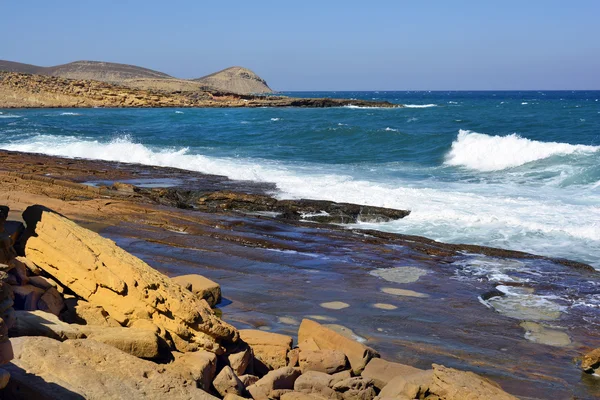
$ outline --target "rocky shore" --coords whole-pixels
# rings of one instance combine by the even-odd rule
[[[422,238],[348,229],[326,223],[351,223],[363,218],[396,219],[408,215],[403,211],[327,202],[278,200],[270,196],[271,187],[171,169],[1,152],[0,203],[11,207],[2,207],[1,300],[4,325],[0,324],[3,398],[137,398],[372,399],[514,399],[489,378],[500,382],[504,389],[523,398],[592,398],[599,393],[592,374],[600,363],[597,349],[580,358],[581,368],[570,360],[600,346],[597,332],[572,314],[567,347],[551,346],[525,340],[520,323],[485,309],[477,300],[494,297],[488,284],[449,279],[445,271],[467,255],[536,262],[556,271],[553,279],[597,279],[597,272],[584,264],[477,246],[446,245]],[[143,182],[160,181],[164,187],[148,188]],[[347,256],[353,267],[349,270],[338,261]],[[299,256],[310,252],[327,258]],[[366,338],[357,333],[375,331]],[[536,328],[526,325],[533,336]]]
[[[45,108],[126,107],[146,108],[167,107],[185,108],[192,107],[210,107],[214,108],[231,107],[309,107],[313,108],[350,106],[394,108],[402,106],[383,101],[374,101],[320,98],[293,98],[282,96],[262,96],[238,94],[218,91],[213,89],[182,91],[168,91],[156,89],[145,89],[93,80],[78,80],[52,76],[0,71],[0,108]]]

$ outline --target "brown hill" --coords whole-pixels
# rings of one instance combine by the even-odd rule
[[[267,82],[252,71],[245,68],[235,66],[223,70],[194,80],[208,87],[227,92],[238,93],[273,93]]]
[[[200,78],[192,80],[178,79],[162,72],[131,65],[96,61],[79,61],[51,67],[43,67],[9,61],[0,60],[0,71],[45,75],[71,79],[100,81],[143,90],[157,90],[169,93],[178,92],[200,92],[210,90],[240,94],[267,93],[272,92],[264,80],[251,71],[240,67],[234,67]]]

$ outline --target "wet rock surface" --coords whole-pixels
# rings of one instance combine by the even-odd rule
[[[546,398],[593,398],[600,393],[593,376],[583,374],[573,361],[588,349],[600,346],[599,317],[594,301],[598,292],[598,273],[584,264],[498,249],[474,246],[442,244],[425,238],[351,229],[336,226],[227,212],[210,213],[157,206],[156,202],[136,193],[58,183],[42,182],[8,174],[0,174],[5,193],[0,194],[0,203],[10,203],[13,215],[18,215],[34,200],[45,201],[57,211],[117,242],[123,248],[170,276],[198,273],[220,283],[224,298],[219,307],[224,319],[237,327],[271,331],[297,338],[298,322],[306,318],[345,327],[348,335],[379,352],[386,360],[427,370],[434,363],[473,371],[491,378],[509,392],[523,397]],[[571,344],[554,346],[526,339],[530,307],[523,312],[494,307],[494,298],[520,295],[509,288],[526,288],[527,295],[550,310],[558,310],[557,318],[535,322],[568,335]],[[106,174],[90,172],[95,163],[78,160],[65,169],[64,160],[39,157],[36,174],[61,172],[71,182],[91,181],[136,179],[135,166],[127,166],[115,172],[105,162]],[[393,282],[371,273],[382,269],[417,268],[428,272],[409,282]],[[201,182],[203,176],[179,172],[186,182]],[[349,307],[337,309],[323,308],[320,303],[343,302]],[[37,166],[25,156],[21,162],[29,172]],[[212,181],[213,188],[223,190],[228,180]],[[376,309],[372,304],[391,304],[397,309]],[[283,398],[294,398],[292,392],[278,393]],[[405,290],[423,296],[402,296]],[[267,193],[248,183],[259,194]]]

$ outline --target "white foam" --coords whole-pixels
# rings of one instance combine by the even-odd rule
[[[77,116],[81,115],[81,114],[74,112],[64,112],[59,115],[64,116]]]
[[[592,187],[588,190],[561,188],[551,186],[537,187],[511,183],[483,184],[477,183],[404,180],[400,177],[390,180],[384,176],[366,175],[360,170],[349,172],[347,165],[287,164],[272,160],[216,157],[193,154],[186,148],[150,148],[125,137],[106,142],[70,137],[47,135],[38,135],[10,143],[0,143],[0,148],[13,151],[36,152],[59,156],[88,158],[181,168],[210,174],[223,175],[236,179],[275,183],[279,189],[278,198],[311,198],[411,210],[411,214],[403,219],[383,224],[359,223],[358,227],[420,235],[445,242],[481,244],[573,259],[600,265],[600,196]],[[503,267],[498,273],[506,273]]]
[[[368,106],[363,106],[349,105],[345,105],[347,106],[343,106],[343,108],[352,109],[382,109],[382,107]]]
[[[398,132],[400,131],[398,129],[394,129],[389,127],[387,127],[386,126],[385,131]]]
[[[481,171],[494,171],[519,166],[534,161],[558,155],[567,155],[577,153],[593,153],[600,150],[600,146],[576,145],[564,143],[535,141],[513,134],[506,136],[493,136],[460,129],[457,139],[452,144],[450,152],[446,156],[446,165],[459,166]]]
[[[281,119],[279,118],[272,118],[269,120],[274,121],[278,121]]]
[[[176,114],[184,114],[184,112],[180,111],[175,111]]]
[[[437,107],[437,104],[422,104],[424,105],[418,104],[404,104],[404,107],[407,108],[426,108]]]
[[[23,116],[8,114],[6,115],[0,115],[0,118],[5,118],[3,119],[12,118],[20,118]]]

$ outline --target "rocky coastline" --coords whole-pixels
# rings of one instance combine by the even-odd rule
[[[164,168],[1,152],[0,175],[1,233],[0,276],[1,310],[0,341],[2,398],[201,398],[306,399],[502,399],[525,398],[593,398],[598,392],[591,374],[600,366],[600,353],[592,347],[600,347],[600,338],[587,330],[570,329],[570,342],[585,344],[545,348],[512,335],[521,327],[508,325],[509,319],[485,312],[466,323],[472,310],[459,297],[468,289],[486,298],[483,288],[451,282],[439,272],[465,254],[545,263],[571,279],[597,279],[597,272],[585,264],[478,246],[448,245],[423,238],[348,229],[339,225],[370,219],[377,221],[404,218],[408,211],[308,200],[279,200],[271,196],[272,186]],[[358,287],[368,283],[346,274],[343,280],[352,283],[344,299],[325,276],[322,288],[315,273],[311,279],[298,269],[299,281],[292,276],[260,276],[264,263],[277,263],[308,248],[314,253],[328,256],[328,274],[339,269],[333,254],[348,251],[356,268],[344,273],[355,274],[371,266],[370,277],[378,283],[376,275],[388,282],[386,291],[407,300],[376,302]],[[406,340],[396,339],[386,344],[376,336],[365,338],[334,322],[345,309],[359,326],[374,318],[379,327],[404,330]],[[189,240],[205,242],[190,264],[204,266],[205,274],[161,268],[167,253],[185,252]],[[265,280],[265,290],[274,290],[273,279],[292,281],[287,294],[269,302],[258,280]],[[454,334],[445,345],[410,340],[413,325],[418,334]],[[459,332],[451,332],[457,319],[467,342],[488,342],[505,349],[488,355],[483,343],[461,348]],[[309,291],[309,286],[317,286],[316,309],[332,311],[317,313],[298,292]],[[217,268],[216,252],[228,263],[245,259],[228,273]],[[401,308],[421,310],[421,318],[385,314]],[[263,322],[269,309],[286,328]],[[356,295],[369,307],[366,315],[359,306],[347,308]],[[139,257],[159,250],[154,268]],[[568,390],[582,369],[584,387]],[[164,183],[160,188],[143,187],[149,178]],[[390,268],[392,257],[401,259],[408,267]],[[458,297],[435,299],[446,287]],[[564,361],[576,354],[581,357],[581,366]],[[430,331],[430,318],[438,318],[439,331]],[[430,277],[423,286],[410,286],[424,275]],[[305,309],[290,317],[290,307]],[[266,249],[273,255],[257,262]],[[306,257],[300,263],[310,266],[315,263]],[[239,294],[249,284],[248,298]],[[438,301],[430,315],[422,313]],[[518,367],[512,354],[523,360]],[[241,265],[250,262],[255,272]],[[522,370],[511,376],[511,367]],[[244,312],[229,311],[241,306]],[[547,354],[530,354],[545,349]]]
[[[207,88],[203,90],[185,90],[173,91],[154,89],[143,89],[124,84],[120,84],[91,80],[81,80],[52,76],[0,71],[0,108],[87,108],[91,107],[118,108],[219,108],[231,107],[238,108],[277,107],[306,107],[315,108],[348,106],[394,108],[403,106],[383,101],[374,101],[324,98],[294,98],[282,96],[267,96],[230,93]]]

